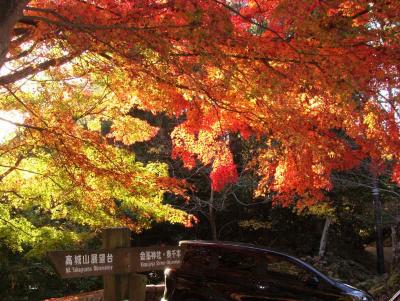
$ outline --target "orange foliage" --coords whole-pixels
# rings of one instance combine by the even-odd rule
[[[31,30],[29,38],[49,46],[59,43],[70,53],[92,53],[94,62],[104,56],[108,62],[99,69],[89,71],[111,74],[117,70],[124,75],[124,80],[113,79],[113,84],[120,103],[126,103],[125,93],[135,95],[136,107],[154,112],[164,112],[186,120],[175,128],[172,135],[174,147],[173,156],[182,158],[188,168],[194,167],[197,159],[204,164],[212,164],[211,176],[213,189],[218,190],[237,179],[237,173],[229,147],[229,133],[239,133],[245,139],[251,137],[268,139],[268,148],[260,150],[252,165],[261,177],[258,193],[276,192],[276,202],[289,202],[294,195],[308,204],[325,198],[323,192],[332,188],[330,177],[332,171],[353,168],[365,158],[383,162],[387,160],[398,162],[400,151],[399,138],[400,41],[398,33],[400,18],[400,1],[336,0],[332,1],[276,0],[241,1],[207,0],[190,1],[186,0],[161,1],[157,0],[126,1],[104,0],[88,1],[34,0],[24,12],[36,25],[17,25]],[[77,153],[74,159],[77,164],[86,165],[85,160]],[[67,131],[73,131],[73,125],[63,122],[59,124]],[[124,140],[126,132],[116,129],[117,139]],[[393,175],[394,180],[399,181],[399,168],[396,164]]]

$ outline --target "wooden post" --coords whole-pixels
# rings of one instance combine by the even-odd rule
[[[104,301],[145,301],[146,297],[146,287],[147,277],[139,273],[154,270],[162,270],[166,268],[179,268],[186,248],[175,246],[131,247],[131,231],[127,228],[111,228],[103,230],[103,250],[80,250],[58,251],[48,252],[48,256],[52,265],[61,278],[89,277],[90,276],[103,276],[104,292],[103,290]]]
[[[147,278],[145,275],[132,273],[129,278],[129,301],[145,301],[146,297],[146,290]]]
[[[128,299],[129,291],[129,275],[120,275],[107,275],[103,276],[104,288],[104,301],[119,301]],[[107,229],[104,229],[102,234],[103,236],[103,249],[114,249],[124,247],[130,247],[130,237],[131,233],[128,228],[111,228]]]

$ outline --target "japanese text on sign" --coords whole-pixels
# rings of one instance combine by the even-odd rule
[[[48,253],[54,267],[59,275],[63,278],[98,276],[112,274],[126,274],[132,272],[140,272],[156,270],[162,270],[166,268],[179,268],[184,254],[184,249],[177,246],[156,246],[152,247],[120,248],[108,250],[87,250],[65,251],[53,251]]]
[[[74,273],[84,273],[96,271],[105,271],[113,269],[113,255],[109,253],[94,253],[90,254],[85,254],[65,255],[65,274]]]
[[[145,250],[141,250],[139,254],[139,261],[140,259],[139,265],[141,269],[147,269],[152,268],[156,269],[162,267],[179,265],[181,262],[181,258],[182,254],[180,249],[174,248],[155,249],[149,249]]]

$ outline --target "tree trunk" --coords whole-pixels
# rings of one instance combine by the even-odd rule
[[[400,224],[398,221],[397,224],[391,226],[392,249],[393,253],[392,264],[393,269],[399,271],[400,269]]]
[[[379,275],[385,273],[384,258],[383,238],[382,225],[382,212],[381,203],[379,195],[379,191],[376,174],[372,171],[372,190],[374,210],[375,220],[376,242],[377,265],[377,271]]]
[[[328,232],[330,225],[332,221],[332,217],[328,217],[330,216],[326,217],[324,227],[321,238],[320,242],[319,253],[320,254],[318,254],[320,258],[324,257],[326,250],[327,243],[328,239]]]
[[[218,240],[217,233],[216,220],[214,204],[214,192],[211,188],[211,192],[209,202],[209,221],[211,229],[211,234],[212,240]]]
[[[9,44],[12,37],[12,32],[15,25],[18,21],[22,15],[24,8],[30,0],[0,0],[0,68],[2,67],[5,61],[8,50]]]

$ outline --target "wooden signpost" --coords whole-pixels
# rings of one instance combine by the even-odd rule
[[[180,266],[183,256],[184,251],[181,247],[173,246],[135,247],[136,248],[129,247],[130,243],[130,231],[125,228],[116,228],[103,230],[103,245],[104,249],[96,250],[58,251],[49,252],[48,256],[54,268],[61,278],[68,278],[98,276],[103,276],[104,282],[104,300],[109,301],[131,300],[138,301],[144,301],[145,285],[146,279],[144,275],[134,273],[157,270],[162,270],[166,268],[176,268]]]
[[[113,274],[127,274],[133,272],[141,272],[157,270],[162,270],[168,267],[173,268],[179,267],[181,263],[182,251],[180,247],[167,247],[169,246],[159,247],[146,247],[110,249],[96,250],[66,251],[57,251],[49,252],[48,256],[53,264],[54,268],[61,278],[68,278],[98,276]]]

